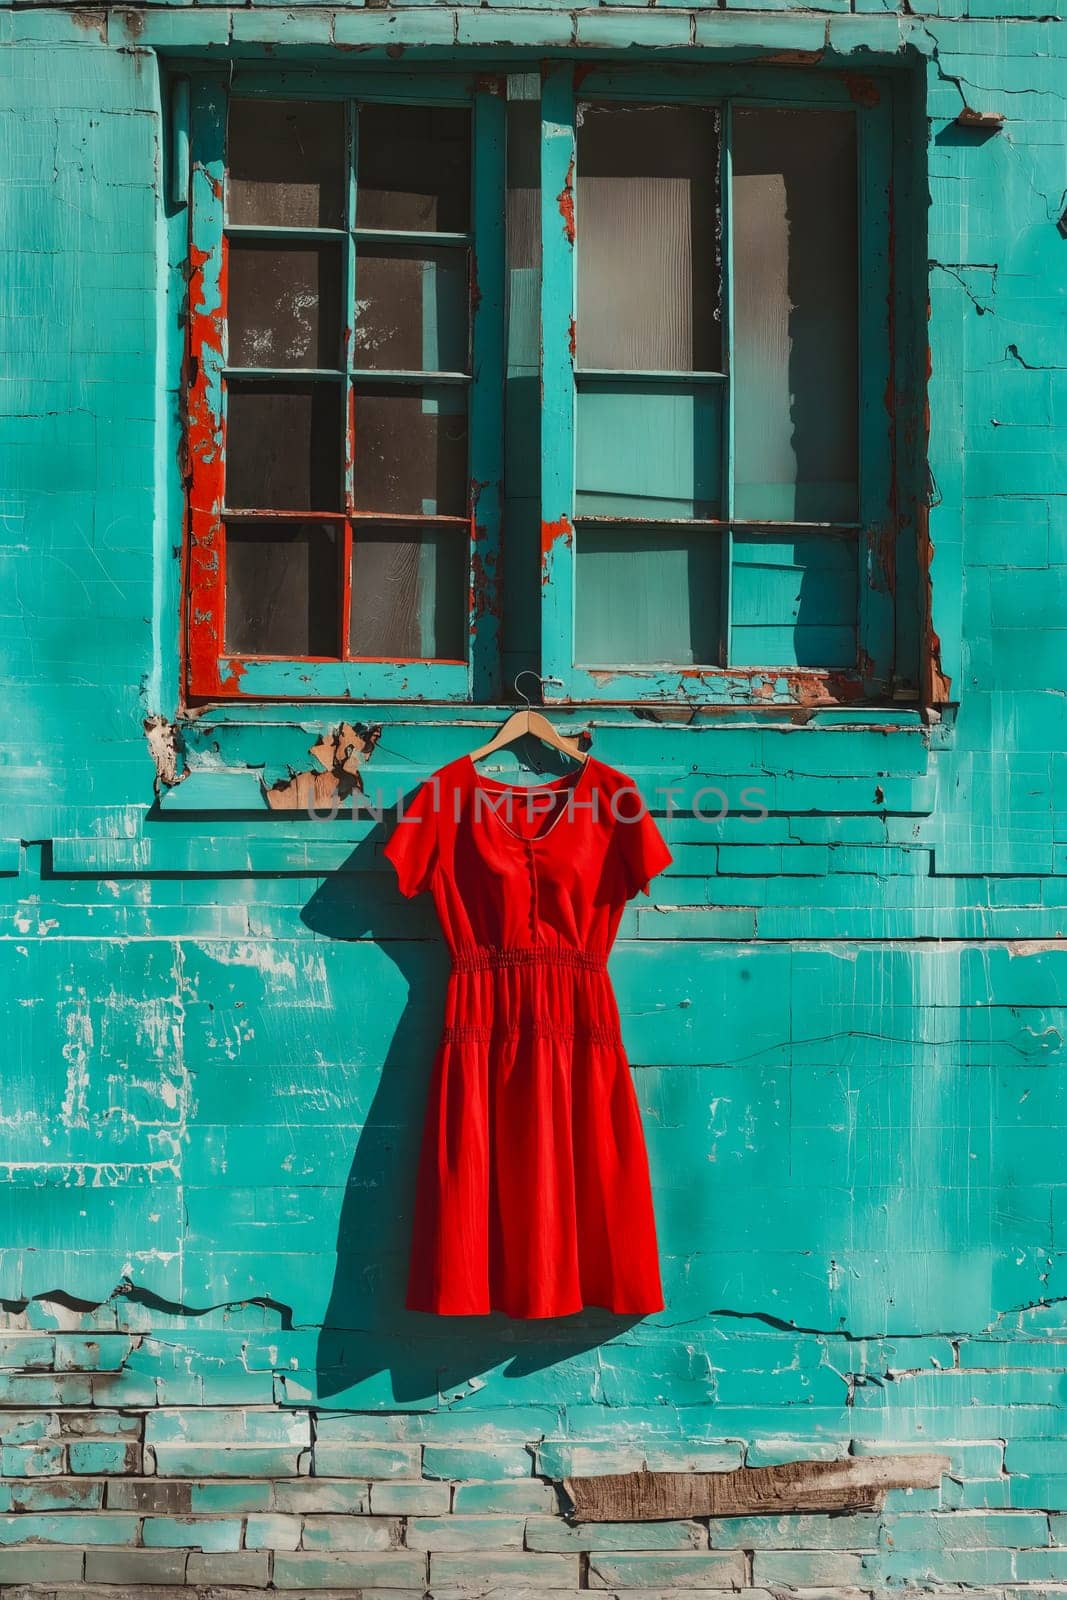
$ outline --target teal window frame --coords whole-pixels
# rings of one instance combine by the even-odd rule
[[[545,62],[541,72],[541,409],[539,455],[542,566],[539,592],[521,600],[539,611],[540,670],[546,699],[575,704],[658,702],[737,706],[878,704],[895,698],[894,636],[900,629],[893,592],[899,540],[915,532],[899,510],[894,461],[902,424],[895,412],[894,281],[891,245],[894,159],[893,94],[870,78],[788,66],[654,67],[567,61]],[[183,555],[185,701],[301,701],[498,703],[507,697],[501,674],[500,570],[505,473],[506,326],[505,151],[507,77],[504,71],[211,67],[189,69],[189,269],[185,392],[188,534]],[[593,100],[651,104],[694,103],[718,108],[721,130],[723,372],[714,379],[723,399],[723,507],[714,524],[689,524],[722,539],[724,604],[728,618],[734,529],[742,525],[732,517],[734,424],[730,378],[732,247],[730,203],[730,121],[735,106],[845,108],[857,118],[860,283],[859,374],[860,504],[854,533],[859,567],[856,670],[731,666],[728,630],[722,665],[583,667],[575,642],[575,474],[575,411],[581,372],[575,365],[576,253],[581,237],[580,202],[571,227],[564,198],[574,203],[577,106]],[[465,530],[469,556],[468,655],[466,661],[236,657],[223,649],[225,566],[223,483],[227,357],[225,345],[226,239],[224,209],[226,112],[229,95],[341,100],[347,104],[351,174],[343,240],[348,290],[352,289],[356,248],[353,109],[360,101],[473,108],[471,245],[478,287],[472,301],[469,503]],[[346,564],[353,526],[351,450],[343,508],[334,519],[346,527]],[[331,375],[350,391],[355,368],[350,330],[342,369]],[[804,530],[810,523],[774,523],[776,534]],[[285,382],[304,375],[286,367],[275,375]],[[908,662],[904,676],[914,680],[919,662]]]
[[[546,698],[562,702],[693,702],[711,704],[845,704],[891,698],[894,666],[893,571],[898,524],[894,475],[892,208],[892,121],[889,97],[867,80],[778,68],[674,68],[657,71],[569,64],[548,71],[542,89],[542,513],[542,640]],[[576,513],[576,402],[583,378],[575,353],[577,251],[581,248],[580,182],[575,183],[579,103],[611,101],[639,104],[697,104],[720,111],[723,370],[715,378],[723,399],[722,514],[712,521],[674,521],[671,525],[721,539],[725,661],[713,666],[633,665],[582,666],[576,630],[576,544],[584,522]],[[856,524],[833,529],[855,538],[858,567],[857,663],[854,670],[731,665],[729,624],[734,531],[786,535],[815,528],[811,523],[745,523],[733,516],[734,423],[731,378],[733,247],[730,200],[732,112],[738,106],[842,108],[854,113],[857,122],[859,327],[858,332],[859,516]]]
[[[504,99],[502,80],[469,73],[346,73],[246,70],[196,74],[190,96],[189,316],[185,399],[189,500],[185,595],[186,692],[190,701],[322,699],[488,701],[498,696],[498,615],[495,600],[502,492]],[[349,305],[354,301],[356,260],[361,239],[431,245],[440,236],[357,229],[356,111],[360,103],[467,106],[472,110],[471,255],[471,368],[469,384],[468,505],[454,532],[466,542],[468,559],[467,654],[465,660],[292,659],[235,655],[224,648],[226,522],[232,517],[224,508],[227,383],[231,378],[342,384],[347,434],[342,498],[338,513],[318,514],[318,523],[343,531],[338,636],[346,639],[352,545],[362,520],[354,505],[351,403],[354,382],[426,381],[426,375],[369,373],[357,367],[352,315],[346,317],[343,362],[335,369],[239,369],[228,366],[225,295],[228,238],[337,239],[342,245],[343,282]],[[340,101],[344,104],[349,181],[343,229],[233,227],[225,218],[227,108],[231,97]],[[277,519],[316,523],[304,513],[277,510]],[[364,522],[395,526],[397,518],[367,515]]]

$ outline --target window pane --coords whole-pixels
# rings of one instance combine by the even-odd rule
[[[349,651],[354,656],[464,659],[468,545],[464,530],[365,530],[358,526],[354,529]]]
[[[689,107],[582,106],[577,149],[578,359],[585,368],[682,371],[719,369],[721,360],[718,273],[718,128],[716,111]]]
[[[576,608],[575,655],[578,663],[590,666],[635,664],[718,665],[720,658],[721,536],[703,531],[665,528],[652,530],[594,529],[582,526],[576,530]]]
[[[357,365],[364,368],[421,371],[469,371],[469,325],[468,252],[460,249],[426,249],[360,244],[357,254],[355,340]]]
[[[857,544],[854,538],[812,534],[753,535],[737,532],[733,540],[731,666],[852,667],[856,662],[856,623],[858,600]]]
[[[309,510],[340,510],[341,498],[341,385],[329,381],[302,385],[246,382],[230,382],[227,395],[226,503],[230,509]]]
[[[363,104],[358,115],[357,227],[377,229],[464,232],[469,227],[470,153],[470,112],[464,109]]]
[[[734,120],[733,161],[735,456],[735,514],[761,520],[854,520],[857,514],[857,182],[854,115],[841,111],[737,109]]]
[[[345,166],[344,112],[341,103],[232,99],[229,110],[227,157],[227,217],[231,223],[306,227],[340,227],[344,225]]]
[[[714,517],[720,513],[721,393],[717,385],[586,384],[579,390],[577,412],[576,514],[645,517]]]
[[[336,245],[284,245],[236,240],[229,244],[228,355],[230,365],[257,367],[337,367],[340,360],[340,313],[341,255]]]
[[[465,515],[468,501],[467,397],[465,385],[383,385],[357,389],[354,398],[355,430],[355,494],[357,510],[398,514]]]
[[[326,524],[291,524],[245,527],[228,524],[226,534],[225,649],[231,653],[288,656],[337,656],[340,531]]]
[[[513,271],[539,267],[541,256],[540,154],[541,139],[540,80],[535,76],[531,99],[509,99],[507,107],[507,180],[506,225],[508,262]]]

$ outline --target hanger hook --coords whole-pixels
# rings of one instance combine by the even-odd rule
[[[534,676],[542,686],[547,682],[558,682],[559,680],[541,675],[532,669],[523,669],[515,675],[513,682],[513,688],[515,692],[525,703],[528,707],[532,708],[532,703],[527,695],[519,687],[519,680],[526,675]]]

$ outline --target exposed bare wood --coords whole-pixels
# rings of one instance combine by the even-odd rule
[[[360,770],[372,754],[381,732],[380,726],[364,726],[357,728],[343,722],[336,730],[327,734],[308,751],[324,770],[301,771],[274,783],[264,790],[269,807],[275,810],[322,810],[343,801],[361,786]]]
[[[180,733],[176,725],[159,714],[145,719],[143,725],[150,753],[156,768],[156,792],[165,787],[175,787],[188,775],[188,770],[182,758],[182,747]]]
[[[639,1471],[628,1474],[566,1478],[563,1485],[577,1520],[605,1522],[685,1519],[692,1517],[811,1511],[877,1509],[889,1488],[936,1488],[949,1466],[948,1458],[934,1453],[878,1457],[849,1457],[833,1462],[806,1460],[721,1473]]]
[[[955,119],[957,126],[991,132],[997,132],[1002,128],[1005,121],[1005,115],[999,112],[979,111],[969,106],[965,106]]]

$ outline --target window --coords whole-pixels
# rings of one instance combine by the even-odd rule
[[[189,689],[194,696],[331,696],[479,698],[494,640],[479,622],[495,562],[499,466],[502,395],[500,320],[503,142],[500,94],[426,79],[414,100],[394,84],[393,97],[329,94],[227,93],[219,82],[205,81],[194,99],[190,383]]]
[[[567,64],[509,78],[414,77],[201,79],[193,90],[189,379],[188,691],[194,697],[494,700],[519,666],[537,667],[561,700],[827,701],[885,697],[894,671],[891,575],[896,523],[893,459],[889,115],[876,92],[858,96],[838,77],[765,70],[657,72]]]

